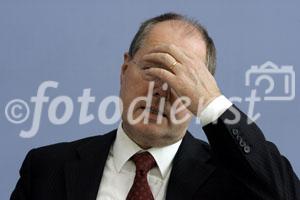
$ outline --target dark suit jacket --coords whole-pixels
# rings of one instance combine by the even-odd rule
[[[173,162],[173,166],[168,184],[166,198],[168,200],[198,199],[203,200],[223,199],[242,200],[256,200],[260,199],[269,200],[293,200],[300,199],[300,185],[299,180],[293,171],[291,165],[285,157],[281,156],[274,144],[266,141],[260,129],[253,123],[249,125],[246,121],[248,117],[239,111],[241,115],[241,122],[231,125],[224,123],[224,119],[231,119],[235,116],[228,110],[214,123],[207,125],[203,128],[209,141],[210,145],[193,137],[188,131],[185,135]],[[116,137],[116,129],[107,134],[84,139],[73,142],[57,144],[32,150],[28,153],[20,171],[21,176],[11,197],[12,200],[95,200],[110,147]]]

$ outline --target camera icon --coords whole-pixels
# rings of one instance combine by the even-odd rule
[[[268,85],[264,92],[265,93],[263,99],[269,101],[281,101],[279,100],[286,101],[293,100],[295,97],[295,72],[292,65],[285,65],[280,67],[270,61],[268,61],[260,66],[255,65],[251,66],[251,68],[246,71],[245,78],[245,85],[251,87],[249,86],[253,86],[257,88],[261,85],[262,81],[267,81]]]

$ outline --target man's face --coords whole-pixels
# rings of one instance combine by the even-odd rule
[[[184,118],[187,119],[180,123],[175,123],[171,118],[171,107],[178,97],[173,89],[166,85],[163,81],[153,77],[147,77],[143,71],[143,67],[155,66],[160,67],[157,63],[149,63],[143,61],[143,56],[145,55],[155,47],[159,45],[175,45],[181,48],[184,53],[197,59],[201,60],[205,60],[206,48],[205,43],[200,34],[190,26],[180,21],[166,21],[157,24],[151,29],[141,47],[132,59],[126,52],[124,58],[124,62],[122,66],[121,77],[121,85],[120,94],[123,104],[123,114],[122,112],[123,127],[127,135],[139,145],[143,148],[147,148],[156,146],[165,146],[174,143],[182,138],[185,133],[192,116],[188,109],[186,108],[175,114],[175,118],[179,120]],[[150,80],[154,85],[151,98],[151,106],[147,107],[146,102],[142,100],[135,103],[131,112],[129,112],[130,105],[133,104],[134,100],[140,97],[148,96]],[[132,118],[136,119],[144,114],[148,115],[148,120],[146,124],[143,117],[138,123],[131,123],[128,117],[132,112]],[[159,105],[163,105],[163,111],[160,123],[158,123]]]

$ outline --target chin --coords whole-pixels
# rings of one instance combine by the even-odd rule
[[[130,136],[141,148],[146,149],[153,147],[161,147],[166,146],[172,144],[176,142],[183,137],[184,134],[176,134],[176,131],[172,132],[170,127],[166,126],[159,125],[155,123],[144,124],[141,122],[139,123],[134,125],[130,125],[130,129],[127,131],[131,132],[127,134],[131,135]]]
[[[146,124],[142,122],[141,122],[133,126],[135,126],[137,130],[137,131],[141,133],[147,137],[147,136],[150,137],[158,138],[163,136],[164,135],[168,133],[168,130],[170,130],[165,123],[158,124],[155,122],[148,121],[150,122]]]

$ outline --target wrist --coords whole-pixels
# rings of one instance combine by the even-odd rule
[[[231,106],[232,106],[232,102],[227,99],[224,95],[220,95],[212,100],[202,111],[197,114],[197,118],[198,116],[200,120],[202,125],[203,126],[216,120],[222,114]]]

